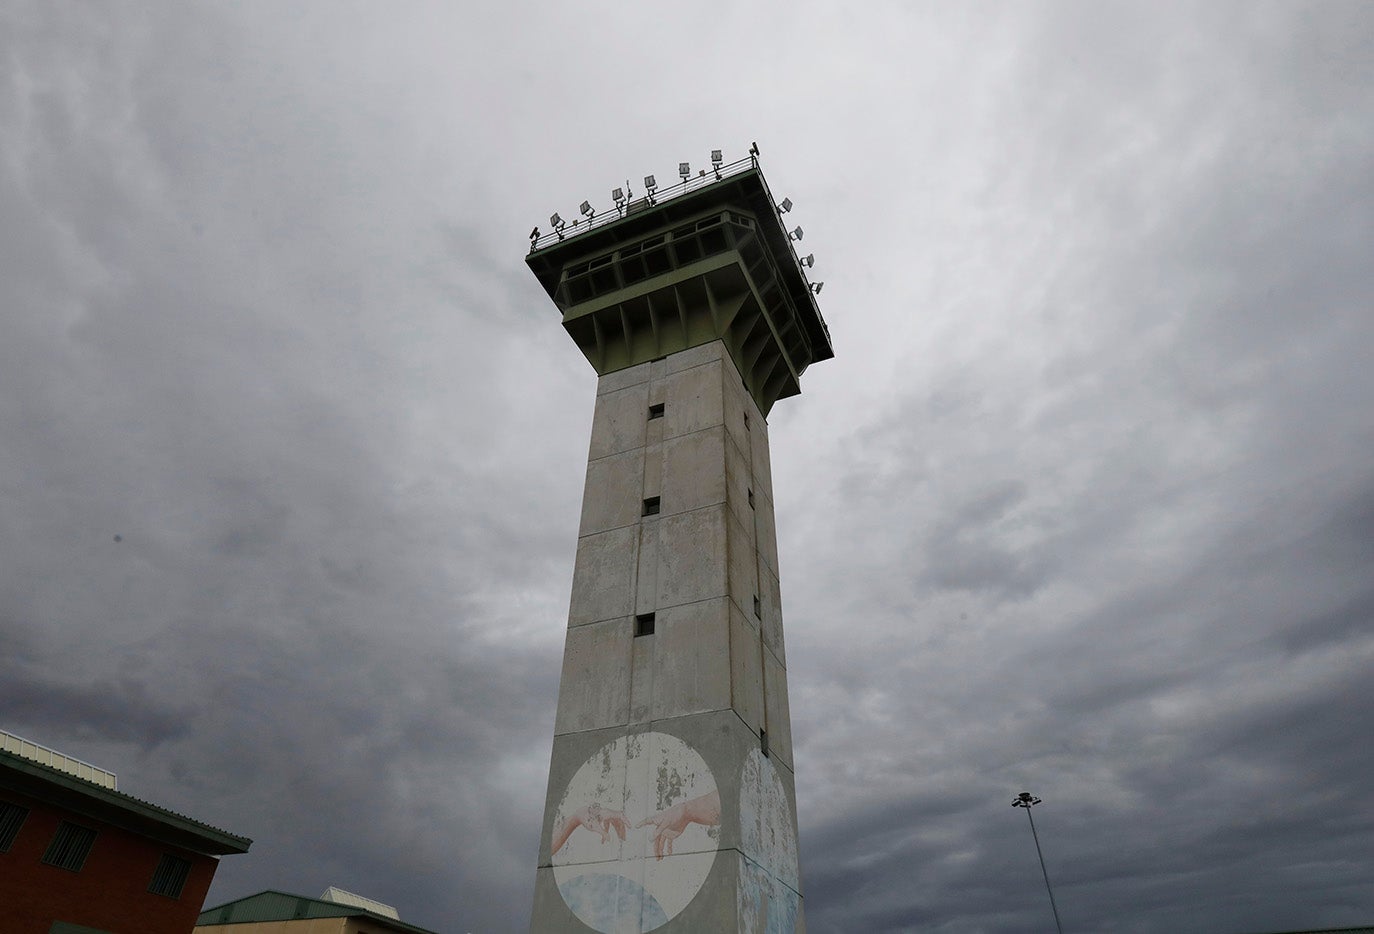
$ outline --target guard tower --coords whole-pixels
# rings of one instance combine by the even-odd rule
[[[800,392],[800,376],[811,363],[833,357],[829,334],[814,299],[821,285],[809,283],[792,243],[803,234],[782,224],[791,201],[774,202],[753,150],[750,157],[728,165],[713,151],[711,170],[694,176],[681,164],[681,182],[661,191],[648,176],[644,198],[616,188],[615,209],[598,215],[587,202],[572,227],[554,214],[551,234],[533,233],[527,263],[562,314],[563,325],[599,375],[538,868],[531,931],[611,934],[803,931],[796,811],[767,416],[776,401]]]

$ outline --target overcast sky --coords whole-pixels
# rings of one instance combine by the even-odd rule
[[[836,349],[770,417],[794,727],[805,905],[811,933],[1047,931],[1053,924],[1028,825],[1010,799],[1028,789],[1066,932],[1232,932],[1374,923],[1374,273],[1374,4],[481,3],[0,2],[0,727],[118,772],[123,790],[255,839],[250,854],[223,860],[207,906],[271,887],[312,896],[334,884],[397,906],[403,919],[444,932],[522,932],[528,923],[595,379],[523,262],[529,228],[631,179],[759,146],[772,191],[794,199]]]

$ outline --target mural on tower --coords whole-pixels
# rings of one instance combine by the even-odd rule
[[[721,799],[714,777],[699,753],[677,737],[653,731],[620,737],[602,747],[578,768],[567,786],[552,822],[551,853],[555,879],[564,901],[579,919],[602,934],[644,934],[667,923],[687,906],[706,880],[718,850]]]
[[[741,860],[738,893],[738,911],[742,934],[794,934],[800,905],[799,884],[799,864],[791,803],[782,780],[771,761],[756,749],[750,751],[743,765],[740,797],[741,849],[745,858]]]

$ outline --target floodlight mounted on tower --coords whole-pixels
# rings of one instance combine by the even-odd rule
[[[766,414],[777,399],[797,394],[805,367],[833,356],[829,333],[815,300],[816,291],[803,272],[814,260],[803,263],[792,246],[802,231],[788,231],[758,164],[756,146],[747,158],[724,166],[712,159],[714,174],[686,178],[659,199],[655,176],[644,176],[649,197],[636,202],[628,191],[623,210],[598,215],[565,239],[549,236],[536,240],[526,261],[563,315],[563,325],[599,374],[609,373],[718,339],[724,343],[760,409]]]

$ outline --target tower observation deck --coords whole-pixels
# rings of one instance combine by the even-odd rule
[[[646,197],[533,240],[527,264],[562,313],[564,326],[600,376],[717,339],[723,341],[760,409],[766,414],[776,400],[799,393],[801,373],[811,364],[833,357],[830,336],[806,276],[756,158],[751,156],[708,174],[687,179],[660,195]]]
[[[552,234],[533,233],[526,262],[562,314],[563,325],[599,375],[580,525],[531,926],[532,932],[689,933],[804,931],[794,784],[767,416],[777,400],[797,394],[805,368],[834,354],[806,271],[812,259],[799,259],[782,218],[791,202],[775,203],[752,151],[751,157],[692,177],[684,163],[679,184],[617,199],[617,208],[598,215],[584,201],[581,220],[569,226],[554,214]]]

